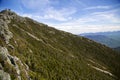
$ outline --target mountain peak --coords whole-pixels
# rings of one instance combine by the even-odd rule
[[[4,9],[6,10],[2,10],[0,13],[7,15],[16,15],[16,13],[12,11],[10,10],[12,9]]]
[[[4,9],[6,10],[2,10],[0,13],[0,19],[2,22],[6,22],[9,23],[13,20],[16,20],[18,22],[25,22],[25,18],[18,15],[13,11],[12,11],[9,9]]]

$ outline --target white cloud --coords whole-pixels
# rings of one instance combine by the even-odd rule
[[[71,24],[67,23],[68,24],[64,23],[66,24],[63,23],[61,24],[50,24],[48,25],[53,26],[58,29],[73,33],[74,34],[86,33],[91,32],[101,32],[112,31],[116,31],[120,30],[120,25],[84,25],[80,24],[76,23],[78,24],[74,23],[69,23]]]
[[[47,6],[49,6],[50,2],[49,0],[28,0],[30,1],[26,0],[22,0],[22,2],[23,6],[29,9],[37,9],[35,10],[43,8]]]
[[[112,7],[110,6],[91,6],[93,7],[89,7],[85,8],[85,10],[98,9],[110,9]]]
[[[87,6],[86,3],[81,0],[74,0],[75,3],[80,5],[81,6],[86,7]]]
[[[27,1],[29,0],[22,0],[22,2],[23,6],[29,9],[33,10],[33,11],[30,15],[29,13],[25,14],[21,14],[24,16],[30,17],[34,19],[37,18],[37,20],[43,19],[50,20],[65,21],[72,19],[71,15],[75,13],[76,11],[76,9],[72,7],[66,7],[59,9],[57,9],[51,5],[56,4],[60,3],[58,1],[44,0],[34,0],[36,1],[32,0]]]
[[[116,31],[120,30],[120,17],[119,19],[116,15],[116,12],[120,10],[112,10],[110,11],[100,12],[96,12],[89,14],[77,19],[66,22],[60,24],[56,24],[52,23],[54,24],[50,24],[48,25],[54,26],[58,29],[63,30],[74,33],[75,34],[77,34],[87,32],[99,32],[112,31]]]
[[[27,14],[19,13],[18,14],[24,17],[28,17],[38,21],[41,21],[39,20],[43,18],[44,17],[37,15],[31,14]]]
[[[33,17],[33,15],[29,14],[25,14],[17,13],[20,15],[24,17],[34,18]]]
[[[97,18],[95,19],[102,22],[103,21],[105,21],[111,23],[120,23],[120,19],[117,15],[116,13],[120,10],[119,9],[115,9],[113,10],[102,12],[95,12],[91,14],[90,15],[91,18]]]
[[[45,12],[45,14],[43,18],[46,19],[52,19],[60,21],[66,21],[72,18],[69,16],[73,14],[77,11],[76,10],[75,8],[64,8],[60,10],[57,10],[52,7],[50,8],[48,8]]]
[[[108,23],[114,24],[119,23],[120,25],[120,19],[117,15],[116,13],[120,10],[118,9],[114,10],[113,10],[101,12],[94,12],[90,14],[84,15],[81,17],[73,21],[74,23],[75,21],[77,25],[77,23],[84,24],[90,24],[88,23],[92,24],[90,23],[94,24],[98,24],[97,23],[100,25],[101,24],[107,24],[105,23],[109,24]]]

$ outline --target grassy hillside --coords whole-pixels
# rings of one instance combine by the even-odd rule
[[[103,45],[97,43],[93,41],[86,38],[74,35],[73,34],[58,30],[41,23],[39,23],[28,18],[25,18],[25,21],[19,21],[15,19],[11,19],[11,21],[8,25],[9,29],[13,34],[13,38],[10,40],[10,44],[14,46],[14,49],[13,49],[5,44],[4,40],[0,37],[0,45],[2,46],[6,46],[8,49],[10,54],[14,56],[17,56],[22,62],[27,64],[29,67],[29,74],[31,79],[36,80],[115,80],[120,79],[119,75],[120,73],[120,55],[116,53],[111,49]],[[109,74],[102,71],[100,71],[103,70],[110,72],[112,75]],[[102,69],[100,70],[99,70],[97,68]],[[11,79],[14,80],[14,79],[15,78]]]

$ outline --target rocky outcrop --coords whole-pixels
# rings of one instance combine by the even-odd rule
[[[3,21],[3,19],[0,19],[0,35],[4,40],[6,43],[7,44],[9,44],[9,40],[13,37],[13,34],[9,31],[7,23],[8,24],[7,22]]]
[[[14,12],[13,12],[9,9],[7,9],[0,12],[0,18],[7,22],[8,23],[12,22],[10,21],[14,19],[18,22],[25,22],[26,20],[26,19],[18,15]]]
[[[19,16],[13,12],[8,9],[6,10],[4,10],[0,12],[0,35],[3,39],[4,37],[4,39],[7,45],[8,43],[9,45],[9,41],[13,36],[13,34],[9,31],[8,26],[8,25],[11,21],[12,20],[14,19],[19,22],[25,22],[25,18]]]
[[[10,61],[8,57],[8,52],[6,48],[5,47],[1,47],[0,45],[0,80],[11,80],[10,75],[8,73],[4,72],[4,65],[5,67],[4,63],[6,62],[10,63]]]
[[[21,73],[22,75],[21,70],[24,71],[25,74],[24,74],[27,80],[28,79],[29,80],[29,76],[28,73],[29,67],[25,64],[22,63],[20,59],[15,56],[11,56],[8,51],[6,47],[1,47],[0,45],[0,80],[11,80],[10,75],[13,74],[14,74],[17,79],[17,80],[21,80],[21,75],[20,77]]]
[[[22,80],[21,75],[22,73],[23,71],[25,73],[24,75],[26,80],[29,80],[28,69],[30,68],[26,68],[26,65],[22,63],[22,62],[18,57],[10,55],[8,50],[6,46],[4,45],[1,46],[0,44],[0,80],[9,80],[13,79],[10,77],[14,77],[15,80],[17,79],[18,80]],[[5,42],[5,44],[13,49],[14,48],[10,43],[10,39],[13,38],[13,34],[12,33],[9,29],[8,24],[11,23],[12,18],[13,19],[17,19],[15,20],[20,21],[22,22],[26,20],[25,19],[19,16],[13,12],[12,12],[9,10],[4,10],[0,12],[0,36]],[[21,73],[21,69],[22,71]]]
[[[0,57],[1,69],[0,74],[1,72],[0,78],[1,76],[2,80],[11,80],[9,79],[4,79],[4,76],[9,75],[9,74],[8,73],[11,73],[10,70],[11,68],[15,70],[17,72],[14,72],[18,75],[20,75],[20,71],[16,62],[17,61],[16,58],[10,55],[6,47],[1,47],[0,45]],[[4,70],[7,70],[5,69],[9,67],[10,69],[7,69],[8,71],[4,72]],[[6,72],[7,72],[8,72],[7,74]],[[20,78],[19,80],[21,80]],[[10,78],[10,77],[9,76],[9,78]]]

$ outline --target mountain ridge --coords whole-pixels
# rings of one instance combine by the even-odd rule
[[[105,32],[91,33],[86,33],[80,34],[80,35],[93,40],[100,43],[105,45],[111,48],[115,48],[120,46],[119,42],[120,44],[120,39],[119,34],[120,36],[120,31],[114,31],[112,32]]]
[[[1,59],[4,57],[0,57],[1,71],[6,73],[8,75],[7,80],[16,80],[14,79],[23,80],[30,80],[28,79],[37,80],[73,80],[86,79],[90,79],[94,80],[95,79],[99,80],[103,79],[108,80],[115,80],[119,79],[120,67],[119,63],[120,59],[118,54],[109,48],[103,45],[97,43],[93,41],[86,38],[62,31],[60,31],[47,25],[40,23],[37,22],[29,18],[25,18],[17,15],[16,13],[12,12],[9,10],[5,10],[1,12],[0,13],[0,23],[5,23],[0,25],[0,47],[1,45],[0,51],[0,55],[3,56],[7,55],[5,58],[7,59]],[[12,65],[12,67],[7,67],[6,64]],[[1,76],[4,78],[5,74],[2,74]],[[18,65],[18,67],[17,68],[13,65]],[[11,69],[13,69],[14,73],[12,73]],[[6,29],[5,27],[6,24]]]
[[[104,44],[109,47],[112,48],[119,47],[119,44],[117,43],[120,43],[120,41],[118,41],[114,39],[108,37],[104,35],[84,35],[84,37],[88,38],[102,44]]]

